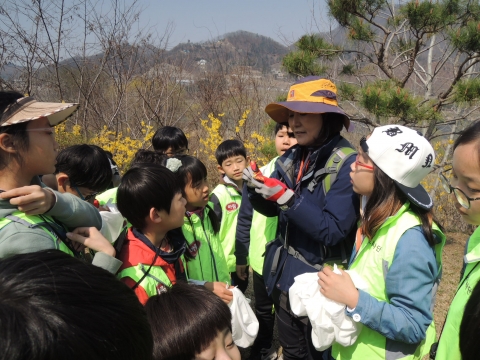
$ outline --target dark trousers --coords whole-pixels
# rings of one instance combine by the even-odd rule
[[[252,354],[251,359],[256,358],[252,355],[259,355],[268,352],[272,345],[275,317],[273,311],[273,301],[267,293],[264,281],[263,276],[253,270],[253,287],[255,299],[255,313],[259,323],[259,329],[258,334],[252,347],[250,353]]]
[[[238,277],[236,272],[232,272],[230,273],[231,277],[231,285],[233,286],[237,286],[239,290],[241,290],[244,294],[248,286],[249,270],[248,265],[246,269],[246,274],[247,276],[245,280],[242,280]]]
[[[312,343],[311,337],[312,327],[307,317],[296,317],[291,311],[288,297],[288,293],[281,292],[275,289],[273,295],[275,302],[275,309],[280,343],[283,348],[283,360],[295,359],[316,360],[322,360],[325,352],[320,352],[315,349]]]

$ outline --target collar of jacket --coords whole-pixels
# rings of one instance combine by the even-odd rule
[[[300,169],[300,165],[303,154],[310,152],[310,159],[309,157],[310,164],[308,169],[301,179],[302,182],[311,178],[317,169],[317,164],[324,164],[341,138],[340,134],[337,133],[325,144],[319,147],[307,147],[298,145],[295,145],[288,150],[277,161],[278,170],[288,188],[294,188],[296,181],[296,177]]]
[[[146,236],[136,229],[132,227],[132,232],[135,237],[143,243],[150,249],[154,252],[158,254],[164,261],[170,264],[175,263],[186,250],[186,244],[182,241],[177,238],[169,238],[169,243],[172,247],[173,251],[171,252],[165,252],[154,246]]]

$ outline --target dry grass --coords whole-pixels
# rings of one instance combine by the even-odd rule
[[[443,274],[441,283],[437,295],[436,304],[434,310],[434,315],[437,332],[437,336],[439,335],[443,326],[448,309],[454,295],[460,279],[460,273],[463,263],[464,252],[466,241],[468,240],[469,234],[459,233],[446,233],[447,237],[447,242],[444,248],[443,255]]]

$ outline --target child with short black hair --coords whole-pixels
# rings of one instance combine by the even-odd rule
[[[232,333],[232,315],[227,305],[210,292],[199,286],[178,283],[164,294],[150,298],[145,307],[151,327],[154,340],[153,360],[160,360],[173,359],[180,360],[201,359],[223,359],[240,360],[240,353],[233,340]]]
[[[212,207],[220,222],[219,238],[222,244],[226,261],[233,285],[237,286],[244,293],[248,285],[248,277],[242,280],[236,275],[235,246],[235,234],[237,223],[237,219],[242,198],[242,193],[243,181],[242,176],[248,160],[245,147],[241,141],[232,139],[221,143],[216,150],[215,155],[218,164],[217,168],[222,177],[220,184],[215,187],[210,196],[210,200]]]
[[[177,127],[169,126],[164,126],[156,131],[152,139],[152,143],[154,150],[166,155],[170,157],[177,155],[186,155],[188,152],[188,141],[183,131]]]
[[[68,147],[63,150],[57,155],[55,168],[56,168],[55,174],[56,178],[58,191],[62,193],[70,193],[88,202],[93,203],[97,194],[106,191],[112,180],[112,174],[111,165],[107,153],[99,147],[95,145],[80,144]]]
[[[168,231],[183,226],[186,201],[182,194],[182,189],[174,174],[166,168],[157,164],[139,163],[129,170],[123,177],[117,192],[117,205],[120,212],[132,225],[128,232],[119,256],[123,263],[118,274],[119,278],[134,290],[141,303],[145,304],[149,297],[165,291],[179,280],[187,280],[183,255],[186,248],[185,240],[168,236]]]
[[[59,251],[51,249],[27,254],[19,254],[0,260],[0,306],[2,310],[0,314],[0,346],[3,359],[18,360],[71,359],[112,360],[151,359],[153,343],[150,328],[145,311],[131,291],[117,280],[114,275],[104,270],[73,258]]]

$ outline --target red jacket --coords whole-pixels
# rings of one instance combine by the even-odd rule
[[[175,268],[175,263],[168,263],[160,256],[155,257],[155,252],[142,241],[134,235],[131,228],[130,227],[119,255],[119,258],[123,263],[119,270],[119,272],[126,268],[132,267],[137,265],[140,263],[150,266],[155,258],[154,266],[161,266],[170,280],[173,286],[176,282],[177,278]],[[147,293],[140,285],[134,290],[140,302],[145,305],[148,299]],[[125,284],[131,288],[135,286],[136,282],[132,279],[127,277],[121,279]],[[184,271],[183,268],[180,270]]]

